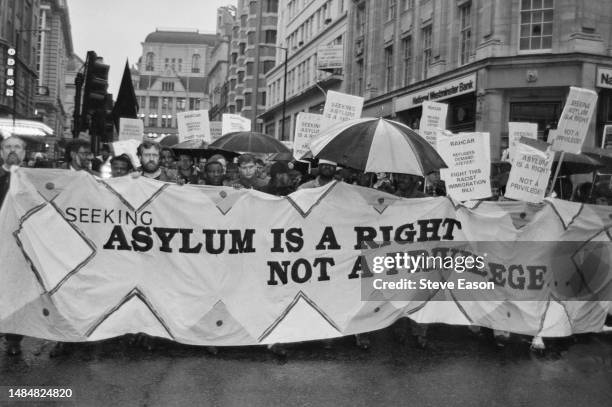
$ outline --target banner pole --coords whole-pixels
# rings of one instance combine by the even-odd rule
[[[554,187],[559,174],[562,163],[564,158],[565,153],[566,152],[562,151],[559,159],[551,185],[550,190],[547,196],[550,197],[554,191]]]

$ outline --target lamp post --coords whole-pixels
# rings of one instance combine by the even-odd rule
[[[284,63],[283,98],[282,106],[281,133],[281,140],[284,140],[285,136],[285,121],[286,105],[287,83],[287,70],[288,52],[288,48],[280,46],[268,44],[256,44],[260,47],[267,47],[281,49],[284,51]]]
[[[17,112],[16,108],[17,104],[17,96],[18,70],[17,68],[20,55],[19,54],[19,39],[13,38],[14,44],[14,57],[15,61],[14,66],[14,83],[13,90],[14,88],[13,99],[13,134],[17,133],[16,132],[16,116]],[[15,38],[19,34],[27,32],[46,32],[51,31],[48,29],[24,29],[20,30],[15,30]],[[25,65],[25,61],[23,64]],[[25,100],[25,93],[24,98]]]

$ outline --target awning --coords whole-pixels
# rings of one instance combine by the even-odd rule
[[[0,118],[0,131],[5,135],[32,136],[48,136],[53,135],[53,131],[50,127],[43,123],[38,121],[17,119],[13,126],[13,119],[9,118]]]

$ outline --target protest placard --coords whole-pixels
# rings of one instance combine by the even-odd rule
[[[293,144],[293,155],[295,159],[299,160],[310,151],[309,146],[311,140],[319,134],[321,123],[323,116],[319,114],[300,112],[297,117],[296,123],[295,134]]]
[[[133,166],[136,168],[140,166],[140,161],[137,154],[137,149],[141,142],[133,139],[129,139],[127,140],[122,140],[113,142],[112,144],[114,156],[118,156],[124,154],[128,155],[130,158]]]
[[[439,170],[441,177],[445,182],[447,194],[457,200],[461,201],[486,198],[491,196],[490,179],[490,133],[461,133],[457,135],[439,138],[437,144],[438,152],[449,168]]]
[[[515,158],[511,169],[506,187],[505,197],[518,200],[535,203],[541,202],[545,196],[551,171],[554,155],[548,144],[540,141],[522,138],[517,145]]]
[[[442,130],[446,129],[446,120],[448,108],[448,105],[444,103],[425,101],[422,106],[422,113],[419,128],[419,134],[428,141],[431,146],[435,149],[437,146],[436,141],[438,132],[438,128]]]
[[[182,142],[192,140],[202,140],[208,143],[212,141],[210,132],[210,128],[208,110],[194,110],[196,111],[177,112],[177,120],[178,136],[179,142]]]
[[[222,135],[233,132],[242,131],[251,131],[251,120],[236,114],[222,114]]]
[[[127,140],[131,139],[139,141],[142,141],[144,132],[144,122],[140,119],[120,118],[119,123],[119,131],[118,140]]]
[[[508,158],[510,162],[512,162],[516,149],[518,141],[521,137],[525,137],[531,139],[537,139],[537,123],[517,122],[509,122],[508,125],[509,130],[508,147]]]
[[[322,130],[336,123],[361,117],[362,107],[363,109],[364,98],[339,92],[328,90],[323,113],[323,119],[321,122],[321,128]]]
[[[222,136],[222,122],[220,121],[210,121],[210,131],[212,143],[218,139]]]
[[[557,126],[557,133],[549,133],[548,141],[552,146],[552,151],[563,151],[575,154],[579,154],[588,132],[589,124],[595,108],[597,100],[597,93],[592,90],[574,87],[570,87],[570,91]]]

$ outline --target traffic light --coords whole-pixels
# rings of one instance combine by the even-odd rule
[[[102,134],[102,142],[107,143],[112,143],[114,140],[114,120],[112,115],[113,107],[113,95],[107,93],[104,106],[104,114]]]
[[[95,126],[90,122],[94,116],[96,111],[100,109],[104,109],[108,84],[108,79],[109,65],[104,64],[101,57],[98,57],[94,51],[88,51],[86,64],[84,90],[80,130],[88,130]]]

